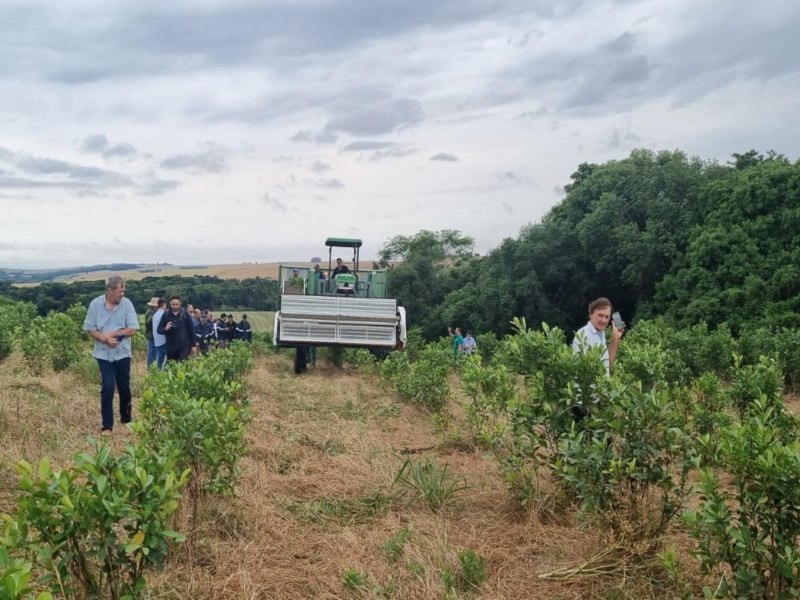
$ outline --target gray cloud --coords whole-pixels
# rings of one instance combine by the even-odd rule
[[[226,170],[227,165],[227,161],[220,148],[213,147],[204,152],[193,154],[180,154],[163,160],[160,164],[161,167],[170,170],[184,170],[192,172],[220,173]]]
[[[496,175],[497,179],[503,182],[509,183],[522,184],[532,183],[531,178],[526,175],[520,175],[511,171],[507,171]]]
[[[152,175],[135,176],[90,166],[79,165],[58,159],[46,157],[37,157],[15,152],[0,147],[0,160],[13,168],[8,175],[0,179],[0,187],[11,188],[29,188],[77,190],[82,197],[101,195],[105,192],[116,189],[130,188],[140,195],[158,195],[173,191],[181,185],[180,181],[162,180]],[[21,177],[22,174],[30,177]]]
[[[278,210],[282,212],[286,212],[287,208],[285,204],[276,198],[272,196],[268,193],[265,193],[262,198],[265,204]]]
[[[318,178],[314,179],[304,179],[303,182],[304,184],[309,185],[316,187],[328,189],[341,189],[345,187],[344,183],[338,179],[334,178]]]
[[[318,161],[314,161],[310,167],[311,170],[316,173],[324,173],[328,171],[332,170],[332,167],[328,164],[322,161],[316,160]]]
[[[389,148],[395,145],[395,143],[388,141],[366,140],[358,140],[351,142],[341,149],[342,152],[366,151],[371,150],[379,150]]]
[[[419,152],[419,148],[408,148],[397,145],[387,149],[374,152],[370,155],[369,160],[373,162],[393,158],[399,158],[415,154]]]
[[[339,137],[333,132],[328,130],[324,130],[314,134],[311,130],[300,130],[290,138],[291,141],[300,142],[329,143],[335,143]]]
[[[447,153],[439,153],[431,156],[429,160],[434,161],[457,162],[458,160],[457,156]]]
[[[176,190],[181,184],[181,182],[172,180],[167,180],[153,179],[138,187],[137,193],[142,196],[159,196]]]
[[[609,79],[611,83],[620,83],[625,84],[638,82],[647,79],[651,70],[647,57],[643,55],[639,55],[634,57],[620,61],[614,67]]]
[[[135,156],[137,152],[135,147],[129,143],[125,143],[113,145],[110,144],[105,134],[95,134],[86,137],[80,144],[80,149],[84,152],[93,154],[97,154],[105,158],[118,157],[126,157]]]
[[[325,126],[324,131],[331,132],[342,132],[357,136],[382,135],[417,125],[424,120],[424,116],[421,101],[411,98],[401,98],[366,107],[354,105],[337,109],[337,114],[331,118]]]
[[[629,51],[633,48],[636,39],[636,35],[628,31],[625,31],[615,39],[603,45],[602,49],[606,50],[613,53],[625,53]]]

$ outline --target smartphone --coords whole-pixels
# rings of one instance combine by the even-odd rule
[[[620,330],[624,330],[625,325],[618,310],[612,313],[612,321],[615,328]]]

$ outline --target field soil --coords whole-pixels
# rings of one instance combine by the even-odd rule
[[[248,453],[244,459],[236,497],[216,499],[205,504],[201,524],[187,544],[178,547],[163,572],[148,577],[148,599],[290,599],[381,598],[418,599],[473,598],[496,599],[662,598],[674,595],[654,556],[645,566],[623,566],[605,576],[576,576],[561,580],[539,576],[582,564],[612,544],[604,528],[577,519],[577,511],[547,486],[533,507],[523,508],[510,497],[494,458],[475,445],[465,424],[463,404],[455,379],[450,413],[445,421],[397,400],[374,380],[349,367],[339,368],[322,359],[305,376],[294,376],[290,354],[257,356],[249,381],[254,419],[248,426]],[[0,512],[14,510],[17,479],[13,466],[21,457],[34,463],[47,454],[55,467],[70,465],[72,455],[89,447],[86,437],[97,432],[99,416],[98,385],[91,360],[67,373],[30,376],[19,356],[15,354],[0,367]],[[407,459],[435,461],[452,481],[465,486],[436,511],[395,479]],[[471,549],[485,560],[485,580],[478,588],[447,589],[447,574],[460,572],[458,554]],[[138,394],[144,372],[142,354],[135,355],[134,394]],[[665,543],[679,547],[679,555],[687,556],[685,535],[675,533]],[[131,439],[116,431],[109,442],[117,452]]]

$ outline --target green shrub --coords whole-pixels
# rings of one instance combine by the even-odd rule
[[[381,378],[385,386],[396,391],[401,398],[427,409],[438,412],[444,409],[450,394],[448,379],[452,358],[448,351],[430,343],[417,353],[416,359],[412,361],[412,355],[407,352],[393,352],[381,365]]]
[[[0,600],[46,600],[52,600],[52,595],[48,592],[43,592],[35,596],[32,588],[28,585],[32,575],[32,566],[30,562],[12,557],[4,546],[0,543]]]
[[[38,316],[31,320],[26,329],[20,332],[20,348],[23,353],[27,367],[33,373],[40,376],[45,370],[50,352],[50,343],[47,332],[46,320]]]
[[[93,452],[75,455],[74,469],[53,472],[46,458],[42,459],[36,471],[24,461],[19,464],[21,479],[17,514],[6,529],[6,540],[14,547],[27,552],[44,574],[42,581],[61,597],[90,597],[137,598],[145,586],[144,573],[148,567],[161,567],[171,544],[184,538],[169,527],[171,516],[178,507],[180,492],[188,477],[188,472],[181,477],[174,475],[175,459],[156,455],[145,448],[130,446],[118,457],[112,456],[109,447],[95,444]]]
[[[714,597],[755,598],[796,598],[800,584],[800,461],[800,445],[796,442],[786,443],[780,430],[774,426],[773,409],[763,397],[753,402],[743,423],[730,425],[722,431],[716,457],[721,467],[729,473],[732,480],[723,484],[710,468],[700,472],[700,507],[695,511],[687,511],[684,517],[699,545],[695,553],[705,570],[723,575]]]
[[[151,371],[146,378],[139,407],[140,418],[136,426],[140,436],[141,443],[157,452],[167,454],[176,453],[178,457],[178,468],[190,470],[189,489],[191,494],[193,521],[197,518],[202,497],[208,492],[227,494],[232,493],[239,474],[238,464],[246,449],[244,438],[244,427],[251,417],[249,407],[243,402],[245,391],[241,381],[253,357],[249,348],[234,344],[230,350],[219,350],[206,357],[170,365],[163,371]]]
[[[614,531],[629,539],[639,538],[646,539],[657,537],[683,506],[690,491],[688,475],[697,463],[691,437],[684,429],[684,419],[667,390],[643,390],[641,386],[613,383],[600,404],[600,408],[588,421],[586,430],[582,432],[575,429],[564,438],[555,467],[558,474],[581,504],[582,510],[593,514],[608,522]]]
[[[489,333],[480,334],[475,337],[477,346],[477,350],[484,361],[490,360],[497,350],[500,344],[496,334],[492,332],[487,332]]]
[[[73,364],[79,361],[84,353],[84,347],[82,334],[80,326],[76,324],[75,320],[66,314],[52,311],[45,320],[45,329],[48,340],[48,352],[52,368],[56,371],[63,371]]]
[[[543,465],[552,464],[558,456],[561,438],[575,427],[582,429],[585,416],[597,411],[608,382],[598,348],[589,349],[586,353],[574,353],[560,330],[543,325],[541,332],[528,329],[524,320],[514,319],[515,333],[507,337],[488,365],[484,366],[477,357],[472,357],[462,366],[462,388],[473,401],[468,408],[468,417],[480,440],[489,447],[500,464],[508,487],[521,504],[526,505],[539,493],[538,472]]]

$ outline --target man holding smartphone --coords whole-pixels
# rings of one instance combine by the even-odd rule
[[[608,376],[610,373],[610,368],[616,357],[621,338],[624,332],[625,325],[618,313],[614,312],[612,322],[612,304],[608,298],[602,297],[591,302],[588,307],[589,315],[589,320],[587,324],[576,332],[572,347],[575,353],[584,351],[588,348],[600,346],[603,350],[602,359]],[[610,321],[612,326],[612,333],[610,343],[606,339],[605,331]]]

